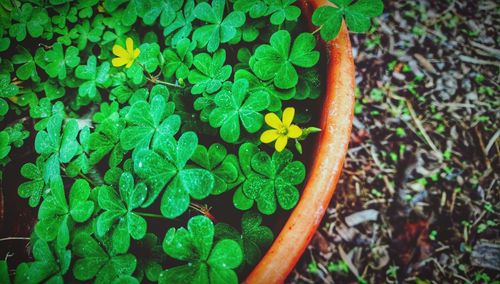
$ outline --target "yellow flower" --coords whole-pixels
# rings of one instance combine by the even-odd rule
[[[116,45],[113,46],[112,51],[114,55],[119,56],[116,58],[112,59],[112,65],[116,67],[119,67],[125,65],[126,68],[130,68],[132,65],[135,59],[139,56],[140,52],[139,48],[133,49],[134,44],[133,39],[129,37],[129,38],[126,39],[126,48],[125,50],[122,46]]]
[[[288,142],[288,138],[299,138],[302,134],[302,129],[296,125],[292,124],[294,117],[295,113],[295,109],[292,107],[287,107],[283,112],[283,116],[281,121],[275,113],[268,113],[265,117],[265,122],[274,129],[263,132],[260,138],[261,142],[266,143],[270,143],[276,140],[275,149],[279,152],[283,151],[286,146]]]

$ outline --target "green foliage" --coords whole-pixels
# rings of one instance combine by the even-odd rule
[[[271,158],[266,152],[260,151],[253,155],[250,161],[251,172],[248,175],[243,187],[243,192],[246,197],[256,202],[258,210],[262,213],[268,215],[273,214],[277,208],[277,202],[283,209],[288,210],[294,207],[298,201],[299,197],[299,192],[296,186],[303,182],[305,175],[305,166],[299,161],[293,161],[293,154],[286,149],[282,152],[274,152]]]
[[[171,228],[166,235],[163,244],[164,251],[171,257],[179,260],[188,262],[187,264],[167,269],[160,276],[159,283],[238,283],[237,275],[233,269],[237,268],[242,262],[242,252],[237,242],[229,239],[223,239],[214,243],[214,225],[209,219],[203,216],[197,216],[190,219],[187,225],[187,229],[183,228],[177,229]]]
[[[260,259],[263,253],[271,244],[274,238],[273,233],[270,228],[261,225],[262,221],[262,216],[258,213],[249,210],[248,212],[244,213],[241,222],[241,233],[231,226],[223,223],[218,223],[215,227],[215,236],[219,239],[231,239],[237,242],[241,247],[245,264],[252,266],[256,264]]]
[[[327,41],[335,38],[339,33],[342,23],[343,16],[344,17],[349,30],[355,32],[368,32],[371,26],[371,18],[381,15],[384,7],[382,0],[359,0],[351,4],[352,0],[328,0],[336,6],[322,6],[315,10],[312,17],[312,23],[317,26],[321,27],[320,33],[322,38]]]
[[[208,52],[215,52],[221,43],[226,43],[233,39],[237,33],[237,28],[241,27],[245,22],[245,14],[240,11],[236,11],[230,12],[225,18],[223,15],[226,1],[222,0],[213,0],[211,5],[204,2],[197,5],[194,10],[194,14],[196,18],[206,23],[206,24],[196,29],[193,34],[193,40],[198,41],[198,47],[207,47]]]
[[[270,45],[262,45],[257,48],[253,57],[256,60],[251,65],[252,69],[259,78],[263,80],[273,80],[276,87],[283,89],[288,89],[294,87],[298,82],[298,73],[294,66],[306,68],[314,66],[319,61],[319,52],[314,50],[316,43],[314,36],[308,33],[302,33],[297,37],[291,47],[291,36],[288,31],[282,30],[273,34],[270,39]]]

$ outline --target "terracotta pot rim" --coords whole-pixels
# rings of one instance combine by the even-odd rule
[[[355,72],[350,40],[346,26],[343,24],[340,32],[336,39],[326,44],[326,53],[328,57],[326,94],[321,116],[320,126],[322,130],[320,134],[308,178],[300,199],[283,228],[270,248],[258,264],[247,277],[244,283],[282,283],[294,267],[305,250],[317,229],[323,217],[335,190],[343,165],[348,146],[351,131],[354,107]],[[301,0],[300,3],[303,12],[309,20],[314,8],[323,5],[332,5],[327,0]]]

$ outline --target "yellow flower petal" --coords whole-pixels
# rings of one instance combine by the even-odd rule
[[[128,52],[129,56],[132,56],[134,54],[133,43],[133,42],[132,38],[128,37],[126,40],[126,46],[127,54]]]
[[[279,136],[275,144],[275,148],[278,152],[282,152],[283,150],[286,146],[288,141],[288,137],[286,136]]]
[[[112,49],[113,54],[119,57],[127,58],[129,56],[127,52],[123,47],[118,45],[114,45]]]
[[[291,125],[288,130],[288,134],[287,136],[291,138],[297,138],[301,136],[302,134],[302,129],[296,125]]]
[[[116,58],[112,59],[112,65],[116,67],[119,67],[129,63],[129,59],[125,58],[117,57],[119,58]]]
[[[295,109],[292,107],[287,107],[283,112],[283,123],[287,128],[290,127],[291,124],[294,118],[295,113]]]
[[[260,137],[261,142],[265,143],[269,143],[275,140],[279,137],[279,135],[278,131],[273,129],[274,130],[268,130],[262,133],[262,134]]]
[[[134,51],[133,55],[133,59],[136,59],[140,54],[140,49],[138,48],[137,47]]]
[[[128,59],[127,65],[125,66],[127,69],[131,67],[134,61],[133,59]]]
[[[267,113],[265,117],[265,122],[270,126],[275,129],[279,129],[284,125],[275,113]]]

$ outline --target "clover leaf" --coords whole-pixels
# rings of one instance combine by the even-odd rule
[[[36,234],[44,241],[54,241],[57,237],[56,245],[60,248],[64,248],[68,245],[70,240],[69,226],[68,222],[70,217],[74,222],[84,222],[89,219],[94,209],[94,203],[88,200],[90,193],[90,187],[87,181],[80,179],[76,180],[70,189],[69,200],[69,206],[65,194],[64,185],[61,177],[56,177],[51,179],[50,184],[50,192],[43,201],[38,212],[38,216],[39,220],[35,227]]]
[[[130,276],[135,270],[137,263],[135,256],[131,254],[117,254],[109,249],[105,250],[93,237],[83,232],[74,237],[72,244],[72,250],[75,255],[79,257],[73,265],[73,274],[76,279],[82,281],[87,281],[95,278],[95,283],[110,283],[116,278],[120,276]]]
[[[64,80],[67,75],[67,71],[66,67],[75,68],[80,62],[80,57],[78,56],[79,50],[73,46],[69,46],[64,53],[62,43],[55,43],[50,50],[46,51],[43,56],[40,56],[41,59],[35,58],[35,62],[52,78],[56,78],[56,77],[60,80]]]
[[[76,37],[77,44],[78,50],[84,50],[87,46],[88,42],[96,43],[100,41],[102,35],[104,30],[104,26],[100,20],[99,22],[99,18],[96,18],[92,24],[87,20],[82,21],[81,24],[77,24],[74,29],[71,30],[70,35],[72,37]]]
[[[9,30],[9,34],[11,37],[15,37],[18,42],[23,41],[26,37],[27,31],[32,38],[37,38],[41,36],[44,30],[44,27],[50,26],[50,19],[47,12],[44,8],[33,7],[30,3],[26,3],[19,7],[17,5],[12,11],[12,19],[16,20],[19,23],[12,24]]]
[[[226,148],[222,144],[214,143],[208,149],[202,145],[198,145],[191,159],[197,164],[203,168],[208,170],[213,174],[214,180],[214,188],[212,194],[219,195],[233,188],[242,182],[239,168],[237,156],[230,154],[228,156]]]
[[[267,109],[274,112],[282,109],[282,100],[289,100],[295,96],[296,92],[295,88],[287,89],[280,89],[275,86],[271,81],[262,81],[255,75],[250,71],[243,69],[236,71],[234,76],[234,80],[246,79],[249,83],[249,91],[251,94],[261,92],[266,92],[269,96],[269,105]]]
[[[121,120],[107,119],[97,126],[95,131],[89,136],[89,147],[90,153],[89,160],[90,164],[96,164],[109,154],[109,159],[108,163],[110,167],[116,167],[123,160],[124,151],[121,145],[119,138],[124,126],[124,122]]]
[[[9,134],[5,131],[0,131],[0,160],[6,157],[9,153],[11,149],[10,143],[9,139],[10,140]]]
[[[18,86],[14,84],[11,83],[11,80],[9,74],[0,74],[0,97],[7,98],[9,98],[17,95],[20,91]]]
[[[163,189],[167,186],[161,200],[160,208],[163,215],[168,218],[174,218],[179,216],[187,210],[190,202],[190,197],[199,200],[205,198],[212,192],[214,185],[214,178],[210,172],[204,169],[196,168],[186,168],[186,163],[193,155],[198,143],[197,135],[193,132],[184,132],[177,141],[172,137],[166,137],[156,146],[155,151],[151,150],[143,150],[138,152],[134,158],[134,170],[137,174],[146,184],[150,185],[148,196],[144,206],[149,206],[157,197]]]
[[[170,256],[179,260],[188,262],[187,264],[167,269],[160,274],[159,283],[229,283],[238,283],[238,278],[236,273],[233,269],[237,268],[242,262],[242,252],[238,243],[233,240],[227,239],[220,240],[214,244],[214,225],[206,216],[197,216],[190,219],[187,225],[187,229],[183,228],[177,229],[171,228],[166,235],[163,244],[164,251]]]
[[[263,92],[257,92],[250,94],[248,91],[248,81],[244,79],[240,79],[234,83],[230,92],[223,90],[216,95],[214,100],[216,105],[215,109],[210,113],[209,122],[212,127],[220,128],[220,135],[223,140],[230,143],[236,142],[240,137],[240,121],[244,128],[249,133],[255,133],[263,126],[263,115],[259,112],[266,109],[269,105],[269,97],[267,93]]]
[[[196,29],[193,34],[193,40],[198,41],[198,47],[203,47],[207,46],[207,50],[212,53],[216,51],[221,43],[229,42],[237,33],[237,28],[241,27],[245,22],[245,14],[240,11],[234,11],[230,13],[225,17],[223,17],[224,12],[225,0],[213,0],[211,5],[205,2],[199,4],[195,7],[194,12],[195,17],[200,20],[206,22],[206,24]]]
[[[39,157],[36,161],[36,164],[31,163],[27,163],[22,166],[20,171],[22,176],[31,180],[23,183],[18,187],[18,193],[20,197],[25,198],[29,198],[29,205],[32,207],[36,207],[39,203],[42,196],[45,185],[43,170],[44,166],[43,157]]]
[[[253,143],[247,142],[241,145],[238,151],[238,157],[242,173],[246,180],[247,178],[254,173],[251,166],[251,161],[253,156],[261,150]],[[247,210],[251,208],[254,204],[254,200],[246,196],[243,191],[243,184],[236,189],[236,190],[233,196],[233,204],[237,209],[242,210]]]
[[[342,17],[345,16],[346,24],[350,31],[357,32],[366,32],[370,29],[371,23],[371,18],[381,15],[384,7],[382,0],[359,0],[352,4],[353,1],[341,0],[328,0],[332,3],[336,5],[336,7],[328,6],[322,6],[315,10],[312,16],[312,23],[317,26],[321,26],[320,34],[323,39],[327,41],[336,38],[340,30],[342,23]]]
[[[189,39],[185,38],[178,42],[175,48],[175,52],[173,49],[164,49],[163,56],[166,62],[162,70],[164,74],[167,78],[172,77],[175,73],[176,79],[187,78],[188,74],[193,62],[193,55],[192,51],[195,46],[191,43]]]
[[[270,22],[275,25],[281,25],[285,20],[290,21],[297,21],[298,17],[300,16],[301,12],[300,8],[294,6],[295,0],[265,0],[265,1],[269,7],[267,14],[271,15]]]
[[[75,159],[72,160],[67,166],[65,171],[68,177],[75,177],[80,174],[87,174],[91,167],[89,156],[90,147],[89,143],[90,137],[90,130],[88,126],[84,126],[84,128],[80,131],[79,138],[79,144],[81,145],[80,150],[77,154]]]
[[[18,53],[12,57],[12,62],[15,64],[23,64],[16,69],[16,76],[21,80],[26,80],[30,78],[37,83],[40,79],[36,70],[36,67],[33,56],[23,47],[20,45],[16,47]]]
[[[262,221],[262,217],[259,213],[252,211],[248,211],[243,214],[241,221],[241,234],[233,227],[224,223],[217,223],[215,226],[215,237],[218,239],[231,239],[237,242],[242,247],[244,263],[250,266],[254,265],[261,259],[262,255],[270,246],[274,238],[272,230],[268,227],[261,225]]]
[[[151,25],[157,21],[158,17],[160,18],[158,22],[159,22],[162,27],[166,27],[174,21],[176,14],[181,8],[183,4],[183,1],[175,0],[153,0],[151,1],[141,1],[141,5],[140,9],[142,10],[143,16],[142,15],[143,20],[146,25]]]
[[[96,112],[93,117],[93,122],[98,123],[102,123],[107,120],[109,119],[113,120],[117,120],[119,118],[118,109],[119,111],[119,106],[117,102],[116,101],[108,104],[109,103],[104,102],[100,104],[100,111]]]
[[[160,63],[160,46],[156,43],[142,43],[139,48],[141,52],[140,53],[138,59],[139,62],[143,64],[143,65],[147,71],[147,72],[152,73],[157,69]]]
[[[249,175],[243,186],[243,193],[249,198],[255,200],[257,207],[261,213],[268,215],[272,214],[277,210],[277,202],[283,209],[288,210],[294,207],[298,201],[299,197],[299,192],[295,186],[302,183],[305,177],[305,166],[299,161],[293,161],[293,154],[287,149],[281,152],[274,152],[271,159],[267,153],[262,151],[255,154],[251,160],[251,167],[254,173]]]
[[[224,49],[218,49],[211,58],[208,53],[202,53],[198,54],[194,57],[193,64],[196,68],[189,73],[188,78],[189,82],[194,85],[190,91],[194,94],[201,94],[205,92],[211,94],[216,92],[222,87],[222,83],[229,79],[233,68],[229,65],[224,65],[226,57],[226,53]]]
[[[52,115],[58,113],[62,115],[64,108],[64,104],[61,102],[57,102],[52,105],[50,99],[46,97],[39,100],[37,105],[33,105],[30,109],[30,116],[38,120],[38,121],[35,125],[35,130],[39,131],[45,129]]]
[[[268,11],[269,7],[263,0],[236,0],[233,7],[235,10],[242,11],[249,14],[250,17],[254,19],[262,17],[266,15]]]
[[[294,87],[298,81],[298,74],[294,66],[306,68],[314,66],[318,61],[320,56],[319,52],[314,50],[316,43],[314,36],[309,33],[303,33],[298,35],[291,47],[291,37],[289,32],[285,30],[281,30],[274,33],[270,39],[270,45],[264,44],[257,48],[254,55],[255,61],[251,67],[257,76],[263,80],[268,80],[272,79],[276,87],[283,89],[288,89]]]
[[[195,18],[193,11],[194,11],[195,4],[194,0],[186,0],[183,8],[179,11],[176,14],[175,20],[172,23],[165,27],[164,32],[163,31],[164,36],[171,36],[171,45],[176,45],[180,40],[189,36],[192,30],[192,23]]]
[[[78,95],[82,97],[87,97],[92,100],[100,98],[100,94],[97,87],[106,87],[109,77],[110,66],[109,62],[105,61],[97,68],[97,61],[96,57],[92,55],[87,59],[87,65],[81,65],[76,68],[75,73],[76,77],[85,81],[78,88]]]
[[[34,242],[32,250],[34,261],[30,263],[25,263],[19,266],[16,272],[16,279],[14,283],[64,283],[63,277],[69,269],[71,261],[71,251],[57,248],[53,249],[51,247],[48,243],[39,239]]]
[[[36,136],[35,141],[35,149],[37,153],[48,156],[44,170],[45,181],[47,182],[51,176],[59,175],[59,163],[68,163],[74,157],[78,150],[79,145],[76,139],[79,129],[77,121],[73,119],[69,120],[66,125],[62,129],[63,116],[60,114],[54,114],[49,120],[47,124],[47,130],[40,131]]]
[[[138,147],[141,148],[149,148],[152,141],[153,145],[158,141],[164,139],[166,137],[175,135],[179,130],[181,121],[179,115],[173,115],[174,107],[175,105],[171,102],[166,102],[164,97],[159,95],[152,98],[151,105],[144,101],[139,101],[132,105],[125,118],[127,122],[128,126],[121,132],[120,136],[121,144],[124,150],[130,150]]]
[[[112,235],[113,247],[117,252],[123,253],[127,251],[130,245],[130,237],[137,240],[142,239],[146,233],[147,222],[143,217],[132,211],[141,206],[145,199],[147,194],[147,188],[144,183],[139,183],[135,185],[132,173],[126,172],[121,175],[119,182],[119,196],[112,187],[104,186],[99,189],[98,200],[99,206],[104,210],[97,219],[96,230],[98,236],[103,236],[115,225]]]

